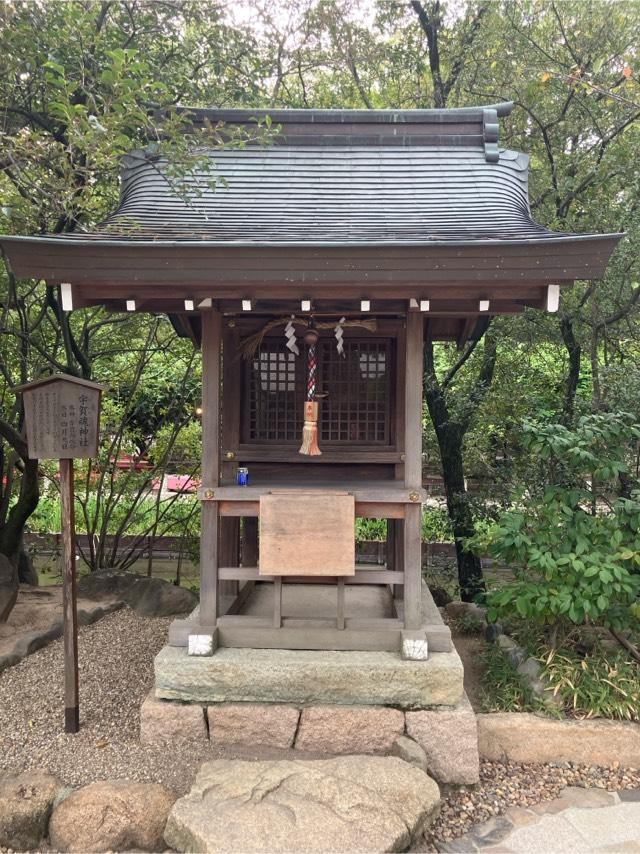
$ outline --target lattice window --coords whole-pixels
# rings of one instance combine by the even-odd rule
[[[331,338],[318,342],[318,391],[323,393],[320,408],[320,441],[332,444],[390,444],[391,348],[389,339],[344,339],[344,357],[337,353],[335,340]],[[306,352],[303,344],[298,358],[288,351],[282,342],[266,340],[247,367],[246,428],[248,441],[263,442],[298,443],[302,433],[306,377]]]
[[[265,342],[252,360],[250,369],[248,417],[249,436],[251,440],[266,441],[291,441],[300,439],[303,423],[304,381],[301,371],[300,356],[298,359],[279,342]]]
[[[353,339],[344,341],[344,356],[339,355],[333,341],[320,341],[319,373],[322,391],[328,393],[321,403],[320,436],[322,441],[336,443],[389,444],[390,364],[390,354],[389,341],[384,339],[366,340]]]

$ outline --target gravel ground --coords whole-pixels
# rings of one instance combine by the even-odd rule
[[[164,783],[179,795],[188,790],[201,762],[226,753],[208,748],[155,748],[139,745],[139,707],[153,683],[153,658],[166,641],[170,618],[143,619],[127,608],[79,630],[81,732],[75,736],[63,733],[63,647],[60,639],[0,674],[0,771],[17,772],[31,768],[47,769],[68,785],[78,786],[98,779],[117,778]],[[502,813],[512,805],[527,806],[555,798],[564,786],[594,786],[607,789],[640,788],[640,772],[569,765],[527,765],[481,762],[481,782],[476,788],[462,788],[443,795],[440,817],[421,841],[411,849],[416,852],[437,852],[437,842],[447,842],[469,831],[472,826]],[[230,753],[248,758],[265,758],[273,752],[259,750]]]
[[[186,751],[144,747],[139,744],[139,706],[151,688],[153,680],[153,658],[165,643],[171,618],[142,618],[126,608],[81,629],[79,635],[80,731],[76,736],[64,734],[63,663],[63,640],[56,641],[0,674],[0,771],[16,772],[31,768],[47,769],[68,785],[82,785],[97,779],[117,778],[162,782],[179,795],[188,790],[199,764],[212,755],[208,747]]]
[[[443,796],[440,815],[425,837],[410,850],[417,852],[436,852],[438,842],[449,842],[466,833],[474,826],[503,813],[511,806],[527,807],[556,797],[565,786],[602,788],[610,791],[628,788],[640,788],[640,771],[580,766],[568,763],[557,765],[530,765],[482,761],[479,786],[472,788],[464,787]]]

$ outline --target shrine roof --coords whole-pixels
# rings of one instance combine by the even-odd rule
[[[533,220],[528,195],[528,156],[499,146],[499,117],[510,114],[512,103],[443,110],[301,110],[187,109],[190,123],[214,126],[227,145],[199,150],[195,165],[178,171],[151,146],[124,156],[118,209],[97,226],[68,235],[0,236],[0,244],[15,274],[73,286],[74,305],[103,304],[119,310],[126,300],[138,299],[137,307],[172,311],[183,301],[257,299],[319,298],[431,299],[436,310],[470,317],[478,300],[491,298],[496,313],[545,304],[545,286],[601,277],[621,234],[578,234],[554,232]],[[237,128],[253,137],[238,146]],[[256,128],[269,128],[268,144],[261,133]]]
[[[250,144],[202,151],[197,168],[175,177],[176,168],[151,150],[133,151],[123,158],[120,205],[106,220],[90,230],[38,239],[78,242],[206,243],[210,245],[285,246],[422,245],[549,241],[583,237],[551,231],[532,220],[528,196],[528,155],[498,147],[498,117],[510,114],[511,103],[487,107],[440,110],[191,110],[192,122],[254,127],[268,116],[276,134],[270,145]]]

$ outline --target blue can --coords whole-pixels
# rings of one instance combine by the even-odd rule
[[[247,486],[249,482],[249,473],[248,468],[244,467],[240,467],[237,469],[236,482],[238,486]]]

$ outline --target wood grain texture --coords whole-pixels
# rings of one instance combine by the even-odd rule
[[[76,578],[74,487],[73,461],[69,459],[60,459],[61,520],[62,538],[64,642],[65,732],[76,733],[79,729],[79,700]]]
[[[23,396],[28,447],[30,459],[92,458],[97,455],[101,390],[70,380],[61,378],[41,385],[32,384],[24,389]]]
[[[342,493],[300,492],[289,492],[265,494],[260,497],[259,572],[265,575],[351,576],[355,574],[355,540],[354,536],[355,508],[354,496]]]
[[[202,346],[202,395],[203,417],[202,442],[202,476],[204,484],[218,486],[220,474],[220,385],[221,317],[218,312],[210,311],[202,314],[203,339]],[[200,551],[200,624],[211,628],[216,625],[218,605],[219,527],[219,508],[217,502],[203,501],[202,508]]]
[[[406,354],[405,365],[405,456],[405,487],[418,489],[422,486],[422,403],[424,318],[420,312],[408,312],[407,319]],[[418,629],[422,623],[421,611],[421,502],[406,506],[403,528],[404,609],[405,629]]]
[[[355,574],[342,578],[347,585],[360,584],[374,585],[401,584],[403,580],[403,573],[378,569],[363,569],[357,566]],[[246,567],[221,567],[218,572],[220,580],[259,581],[272,581],[276,577],[262,574],[257,567]],[[316,578],[307,576],[287,576],[287,583],[314,583]],[[317,582],[322,583],[327,583],[323,577],[318,577]]]

